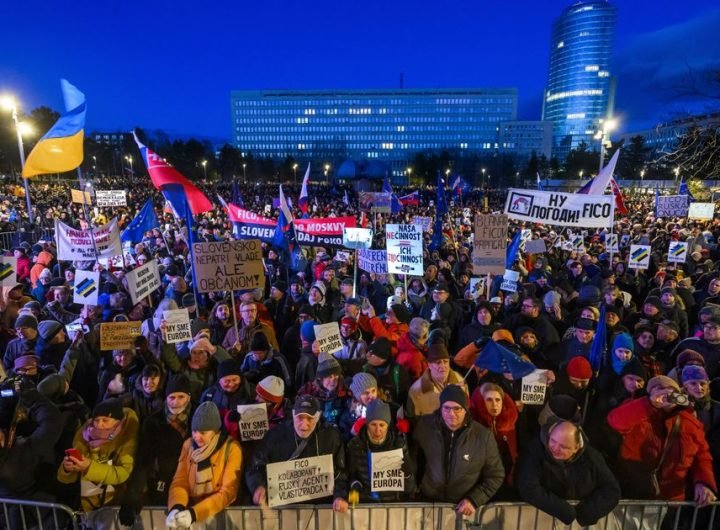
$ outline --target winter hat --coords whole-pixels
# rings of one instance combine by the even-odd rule
[[[359,298],[355,297],[351,297],[346,300],[345,299],[345,304],[352,305],[359,307],[362,307],[362,302]]]
[[[456,402],[466,410],[468,409],[468,397],[464,390],[459,385],[449,384],[444,388],[440,394],[440,402],[441,406],[448,401]]]
[[[577,424],[581,421],[582,417],[580,408],[576,399],[569,395],[564,394],[560,394],[552,397],[539,414],[538,421],[541,426],[544,426],[550,422],[559,420],[571,422]]]
[[[39,275],[39,279],[49,279],[53,276],[52,275],[51,271],[48,268],[44,268]]]
[[[514,337],[516,343],[520,343],[520,340],[523,335],[528,332],[532,333],[537,338],[539,338],[537,332],[532,328],[528,326],[520,326],[515,330]]]
[[[218,407],[211,401],[207,401],[200,404],[193,415],[192,420],[191,427],[193,431],[219,431],[222,425]]]
[[[372,421],[382,421],[389,425],[391,424],[391,413],[389,405],[380,399],[375,399],[367,407],[365,416],[366,424],[368,424]]]
[[[589,331],[595,331],[598,324],[591,319],[581,317],[581,318],[576,319],[574,326],[577,330],[578,329]]]
[[[38,322],[35,316],[31,314],[25,313],[21,313],[17,318],[14,325],[14,328],[30,328],[38,331]]]
[[[316,374],[316,378],[323,378],[328,377],[334,375],[338,375],[338,376],[342,374],[342,369],[338,361],[333,357],[331,357],[319,363]]]
[[[320,413],[320,406],[317,400],[313,397],[309,395],[304,395],[297,398],[293,407],[293,415],[295,416],[300,414],[304,414],[312,416],[319,417]]]
[[[394,304],[389,308],[393,313],[399,322],[405,324],[409,323],[411,319],[411,315],[405,306],[401,304]]]
[[[358,322],[354,319],[350,317],[343,317],[340,322],[341,327],[342,326],[349,326],[351,330],[351,334],[354,334],[357,330],[358,326]]]
[[[214,354],[216,350],[216,347],[212,345],[212,344],[206,337],[202,337],[194,341],[190,342],[189,349],[190,353],[195,350],[200,350],[208,352]]]
[[[182,296],[181,303],[181,307],[183,308],[187,308],[196,306],[195,298],[193,293],[187,293]]]
[[[165,397],[173,393],[180,392],[191,396],[191,384],[189,378],[184,374],[179,374],[173,376],[168,380],[165,391]]]
[[[593,374],[591,365],[587,359],[581,356],[576,356],[570,360],[566,367],[566,372],[568,376],[577,379],[591,379]]]
[[[325,285],[322,281],[317,281],[312,285],[311,289],[314,288],[318,290],[322,296],[323,300],[325,298],[327,289]]]
[[[633,357],[625,364],[620,373],[620,377],[627,375],[635,375],[641,377],[645,380],[647,380],[647,372],[640,361],[637,357]]]
[[[239,362],[234,359],[226,359],[219,364],[217,370],[217,375],[218,381],[224,377],[233,375],[242,376],[241,366]]]
[[[680,330],[678,324],[671,320],[667,320],[667,319],[658,323],[658,326],[662,326],[675,332],[679,334]]]
[[[304,304],[299,307],[297,314],[298,316],[301,315],[309,315],[313,316],[315,314],[313,309],[311,305],[307,304]]]
[[[678,356],[677,361],[677,366],[679,370],[685,369],[683,368],[690,363],[694,363],[698,365],[705,366],[705,360],[703,356],[698,352],[690,349],[686,349],[681,352]]]
[[[285,385],[283,380],[276,376],[270,375],[261,380],[256,387],[256,393],[266,401],[274,403],[281,403],[284,398]]]
[[[316,337],[315,336],[315,332],[314,328],[315,324],[316,324],[314,320],[310,320],[302,323],[300,330],[300,334],[302,339],[308,342],[314,342]]]
[[[27,302],[23,307],[23,309],[27,309],[33,311],[41,311],[42,306],[41,305],[38,301],[32,300],[34,301]]]
[[[632,337],[627,333],[620,333],[614,339],[612,351],[614,351],[620,348],[629,350],[634,353],[634,345]]]
[[[599,288],[593,285],[585,285],[580,288],[578,299],[578,305],[596,305],[600,303],[601,297],[601,293]]]
[[[554,291],[548,291],[543,298],[543,302],[545,306],[560,306],[562,298],[558,292]]]
[[[656,296],[648,296],[644,302],[644,305],[649,304],[655,307],[660,311],[662,310],[662,304],[660,298]]]
[[[61,374],[50,374],[38,383],[37,390],[48,399],[54,402],[60,399],[64,395],[66,380]]]
[[[278,280],[271,285],[271,287],[276,289],[284,293],[286,292],[288,288],[287,283],[281,280]]]
[[[410,321],[409,326],[408,333],[412,338],[417,339],[427,334],[429,329],[429,322],[424,319],[419,317],[415,317]]]
[[[378,386],[376,378],[371,374],[364,372],[359,372],[353,376],[352,381],[349,387],[353,395],[357,398],[365,391],[371,388],[377,388]]]
[[[253,335],[250,346],[250,351],[268,351],[270,348],[269,342],[264,332],[257,332]]]
[[[672,388],[675,392],[680,392],[681,390],[677,382],[669,377],[662,375],[656,376],[650,379],[647,384],[647,391],[649,395],[653,390],[658,387],[668,387]]]
[[[386,360],[390,359],[391,355],[391,343],[387,338],[383,337],[379,337],[374,340],[368,347],[368,354],[372,354],[382,359]]]
[[[124,416],[123,406],[121,400],[115,398],[111,398],[97,404],[92,411],[92,418],[103,417],[107,417],[118,420],[122,420]]]
[[[31,353],[27,353],[18,357],[14,361],[14,369],[17,373],[18,370],[25,369],[31,367],[37,367],[39,361],[39,357]]]
[[[692,365],[687,365],[682,371],[681,378],[681,382],[684,384],[688,382],[695,381],[710,381],[707,373],[703,367]]]
[[[63,328],[62,324],[56,321],[52,320],[45,320],[47,321],[40,322],[37,326],[38,331],[40,336],[44,341],[48,342],[54,338]]]
[[[449,360],[450,356],[446,345],[444,344],[432,344],[428,346],[427,357],[427,362],[434,362],[442,360]]]

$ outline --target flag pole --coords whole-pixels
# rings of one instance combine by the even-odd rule
[[[90,218],[87,206],[85,191],[85,186],[83,186],[82,177],[82,172],[80,167],[78,165],[77,170],[77,174],[78,182],[80,187],[80,191],[82,199],[83,210],[85,214],[89,229],[89,233],[95,254],[96,263],[99,257],[96,245],[95,237],[93,229],[93,225]]]
[[[187,239],[189,250],[192,277],[193,291],[196,308],[198,305],[199,297],[197,289],[196,271],[194,261],[194,254],[193,247],[194,239],[192,231],[193,219],[193,215],[188,201],[186,196],[185,201],[185,212],[188,235]]]
[[[355,249],[354,263],[353,284],[353,297],[356,297],[357,282],[358,264],[358,248]]]

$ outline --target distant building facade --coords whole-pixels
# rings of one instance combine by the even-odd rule
[[[687,133],[688,130],[694,127],[702,129],[710,127],[715,128],[720,128],[720,112],[716,112],[706,114],[689,116],[658,124],[656,127],[622,134],[618,139],[623,139],[627,145],[632,137],[639,136],[644,137],[644,145],[651,150],[649,153],[667,152],[675,148],[678,144],[680,138]]]
[[[498,129],[498,139],[499,153],[509,155],[515,160],[519,162],[525,161],[531,157],[534,152],[538,157],[544,156],[549,160],[552,155],[553,123],[549,121],[528,121],[516,121],[500,122]]]

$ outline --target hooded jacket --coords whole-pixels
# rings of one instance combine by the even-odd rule
[[[405,368],[413,381],[419,378],[424,373],[427,368],[426,353],[426,347],[422,348],[413,342],[408,331],[400,337],[397,343],[397,352],[396,363]]]
[[[54,260],[53,255],[49,252],[43,250],[39,253],[35,262],[30,271],[30,280],[33,288],[37,287],[38,280],[40,275],[44,269],[49,267],[50,263]]]
[[[492,432],[498,447],[506,473],[506,482],[511,485],[518,454],[518,448],[516,428],[519,413],[514,401],[508,393],[504,393],[502,408],[499,416],[495,417],[491,416],[484,403],[479,387],[473,391],[470,402],[470,412],[474,420],[486,427]]]

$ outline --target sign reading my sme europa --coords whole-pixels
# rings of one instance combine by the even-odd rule
[[[612,224],[614,209],[614,197],[610,195],[592,195],[517,189],[510,188],[508,192],[505,208],[505,212],[510,218],[523,221],[563,226],[587,227],[607,227]]]
[[[193,243],[193,259],[199,292],[206,293],[216,291],[250,290],[258,288],[264,288],[265,282],[264,268],[262,262],[262,250],[260,240],[253,239],[221,242]]]

